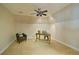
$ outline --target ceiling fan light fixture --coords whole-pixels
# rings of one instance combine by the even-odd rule
[[[33,10],[36,12],[36,16],[47,16],[47,14],[44,14],[49,11],[45,10],[42,11],[41,8],[36,9],[38,10]]]

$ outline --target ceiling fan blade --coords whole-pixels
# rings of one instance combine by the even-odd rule
[[[39,16],[39,14],[36,14],[36,16]]]
[[[38,8],[38,10],[41,10],[41,8]]]
[[[33,11],[36,11],[38,13],[40,12],[36,10]]]
[[[39,15],[42,16],[42,14]]]
[[[43,14],[41,15],[47,16],[47,14]]]
[[[49,12],[47,10],[45,10],[41,12],[45,13],[43,12]]]

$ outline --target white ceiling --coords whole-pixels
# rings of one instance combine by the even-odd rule
[[[70,4],[67,3],[4,3],[6,4],[2,4],[7,8],[8,8],[9,12],[10,10],[13,14],[20,15],[32,15],[30,14],[35,13],[34,9],[41,8],[44,10],[47,9],[48,10],[48,14],[52,14],[58,11],[68,5]]]
[[[14,15],[16,22],[27,23],[33,23],[37,22],[38,24],[39,17],[35,17],[35,16],[31,14],[36,12],[33,10],[40,8],[44,10],[48,9],[46,10],[48,10],[47,15],[49,16],[43,17],[41,22],[44,23],[53,23],[53,20],[49,20],[49,19],[52,15],[53,14],[57,12],[63,8],[69,5],[68,3],[3,3],[5,4],[1,4],[8,9],[13,15],[14,13]]]

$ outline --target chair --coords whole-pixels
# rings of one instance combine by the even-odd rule
[[[24,41],[25,40],[27,40],[27,35],[24,33],[22,33]]]
[[[18,33],[16,33],[17,42],[21,43],[20,42],[20,38]]]
[[[22,34],[16,33],[17,42],[19,43],[25,40],[27,40],[27,35],[23,33]]]

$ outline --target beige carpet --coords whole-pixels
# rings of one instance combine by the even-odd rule
[[[19,44],[15,41],[4,53],[1,54],[4,55],[73,55],[71,54],[75,55],[79,54],[79,52],[78,52],[74,50],[59,43],[54,40],[51,41],[51,44],[50,44],[46,41],[42,40],[38,41],[40,40],[36,41],[32,39],[25,41]]]

